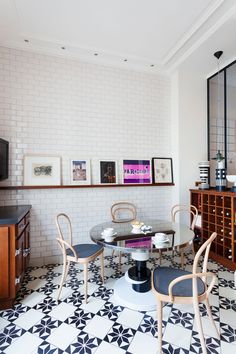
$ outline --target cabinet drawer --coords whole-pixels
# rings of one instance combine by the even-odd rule
[[[23,218],[16,226],[16,237],[20,236],[24,229],[26,225],[25,220],[27,219]]]

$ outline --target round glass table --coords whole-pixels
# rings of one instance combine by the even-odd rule
[[[107,222],[96,225],[90,231],[90,237],[95,243],[100,244],[107,248],[120,251],[123,253],[130,253],[132,258],[135,262],[135,265],[129,268],[125,275],[116,281],[114,288],[114,297],[117,303],[123,306],[136,310],[150,311],[156,309],[156,302],[154,296],[151,291],[151,272],[146,263],[150,256],[150,253],[159,253],[160,250],[173,250],[180,246],[188,245],[194,236],[194,232],[187,226],[182,224],[160,220],[148,219],[143,221],[146,226],[150,226],[152,230],[144,232],[140,230],[134,233],[130,222],[119,223],[111,222]],[[114,234],[110,242],[104,240],[102,233],[105,228],[114,228]],[[154,242],[153,237],[156,233],[163,233],[167,235],[165,242]]]

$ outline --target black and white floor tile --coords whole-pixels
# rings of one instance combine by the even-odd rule
[[[32,267],[28,269],[14,307],[0,312],[0,353],[5,354],[14,353],[21,354],[53,354],[72,353],[87,354],[157,354],[157,320],[156,311],[144,312],[134,311],[124,307],[114,301],[113,294],[113,285],[116,279],[123,275],[133,261],[123,255],[121,269],[118,265],[118,256],[112,257],[108,255],[105,259],[105,284],[101,283],[99,261],[91,263],[89,267],[88,304],[84,304],[83,271],[78,265],[71,265],[66,283],[63,287],[60,300],[57,302],[57,292],[59,287],[62,270],[61,264],[52,264],[41,267]],[[206,306],[201,304],[200,309],[208,354],[236,354],[236,290],[233,279],[233,273],[215,262],[209,261],[209,270],[213,271],[218,277],[218,284],[214,286],[210,298],[210,302],[215,323],[221,334],[221,340],[218,340],[207,314]],[[194,313],[192,305],[168,304],[163,308],[163,321],[162,325],[163,337],[163,354],[198,354],[202,353],[199,337],[196,326]],[[176,255],[174,263],[169,255],[163,255],[163,265],[179,266],[179,257]],[[154,257],[149,260],[149,268],[157,267],[157,261]],[[192,263],[190,254],[186,261],[186,269],[190,270]]]

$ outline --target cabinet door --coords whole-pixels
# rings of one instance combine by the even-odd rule
[[[20,286],[20,282],[22,281],[24,274],[24,259],[23,255],[24,243],[25,232],[23,232],[20,237],[17,238],[16,243],[15,257],[16,257],[15,261],[16,271],[16,277],[15,281],[16,287],[16,292],[19,290]]]
[[[24,248],[23,252],[24,262],[24,271],[26,270],[29,265],[30,253],[30,225],[28,224],[25,230],[24,235]]]
[[[8,227],[0,227],[0,298],[6,298],[10,296],[10,232]]]

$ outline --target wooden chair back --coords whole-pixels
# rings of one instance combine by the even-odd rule
[[[217,235],[217,234],[215,231],[209,238],[209,239],[204,242],[204,243],[199,249],[195,256],[194,260],[192,273],[194,274],[198,274],[197,269],[199,262],[199,260],[204,251],[205,251],[204,258],[203,257],[202,273],[207,273],[207,267],[209,255],[210,249],[212,243],[215,239]],[[203,280],[205,280],[204,278]]]
[[[58,232],[58,236],[56,239],[58,242],[64,257],[66,254],[66,248],[69,248],[74,251],[73,252],[74,256],[76,254],[72,246],[72,227],[70,219],[65,213],[59,213],[56,217],[55,219],[56,225]],[[67,228],[67,237],[64,237],[62,230],[62,225],[63,227],[63,228]]]
[[[135,220],[137,215],[137,211],[135,205],[132,203],[124,201],[122,201],[120,202],[114,203],[111,208],[111,211],[112,221],[118,223],[127,222]],[[128,217],[126,218],[122,218],[121,219],[120,214],[128,214]]]
[[[194,230],[194,229],[198,215],[198,211],[196,207],[192,205],[184,205],[176,204],[178,205],[174,205],[171,210],[172,221],[175,222],[176,217],[176,213],[177,214],[181,212],[187,212],[191,214],[192,216],[191,229]]]

